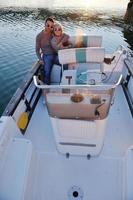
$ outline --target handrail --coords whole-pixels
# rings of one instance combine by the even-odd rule
[[[129,72],[133,78],[133,69],[129,67],[127,63],[126,62],[126,61],[130,62],[131,61],[127,58],[125,58],[124,61],[124,63],[129,71]]]
[[[123,45],[119,45],[116,49],[115,51],[121,50],[122,52],[122,50],[126,52],[125,53],[127,52],[127,48]]]
[[[114,88],[120,84],[122,79],[122,74],[121,74],[117,82],[118,83],[111,85],[113,84],[108,84],[104,85],[106,84],[92,85],[78,85],[80,84],[76,85],[47,85],[40,83],[37,76],[33,76],[34,83],[37,88],[42,89],[53,89],[51,88],[56,89],[60,89],[58,88],[63,89],[67,89],[69,87],[70,89],[77,88],[94,88],[92,89],[96,88],[95,89],[99,88],[99,87],[104,89],[106,86],[106,89],[109,89]]]

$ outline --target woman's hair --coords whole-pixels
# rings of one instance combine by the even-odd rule
[[[57,27],[60,27],[63,33],[63,28],[61,24],[58,22],[57,21],[54,25],[54,30],[56,26]]]

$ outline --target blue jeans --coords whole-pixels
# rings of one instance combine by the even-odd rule
[[[48,55],[43,55],[44,67],[45,80],[43,81],[47,84],[50,85],[50,77],[52,68],[54,63],[55,55],[50,54]]]

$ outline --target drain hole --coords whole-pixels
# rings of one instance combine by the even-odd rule
[[[76,197],[74,198],[78,197],[78,192],[76,191],[73,192],[73,197]]]
[[[74,186],[76,185],[72,186],[71,187],[68,192],[68,199],[71,200],[83,200],[83,196],[84,196],[82,189],[78,186]]]

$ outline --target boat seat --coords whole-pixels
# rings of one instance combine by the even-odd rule
[[[17,138],[13,140],[10,146],[4,165],[3,169],[1,169],[0,176],[0,199],[13,200],[19,200],[24,199],[25,194],[26,192],[28,177],[32,155],[32,145],[30,141],[25,139],[23,139]]]
[[[28,176],[29,171],[31,163],[32,155],[32,146],[31,141],[21,138],[14,138],[17,134],[21,134],[14,120],[10,117],[3,116],[1,119],[0,138],[0,161],[1,159],[0,166],[0,199],[13,200],[20,200],[24,199],[24,196],[26,191]]]
[[[88,71],[89,76],[88,77],[88,83],[93,81],[90,80],[94,80],[96,84],[97,83],[101,82],[102,78],[102,74],[104,70],[103,67],[104,66],[103,63],[105,55],[105,49],[101,47],[89,47],[85,48],[75,48],[59,50],[58,54],[60,63],[62,64],[62,73],[64,73],[63,66],[65,64],[69,64],[68,68],[71,69],[76,69],[77,71],[77,75],[82,73]],[[64,82],[63,80],[60,82]],[[63,77],[64,79],[64,74]]]
[[[102,47],[88,47],[84,48],[77,48],[63,49],[58,51],[59,61],[61,65],[67,64],[78,63],[102,63],[104,61],[105,49]]]
[[[74,48],[87,47],[101,47],[102,43],[102,36],[94,35],[75,35],[77,36],[72,36],[69,38],[69,42],[71,43]]]
[[[101,47],[102,43],[102,36],[94,35],[88,35],[90,36],[84,35],[79,35],[75,36],[71,36],[69,39],[70,44],[71,43],[73,48],[86,47]],[[58,84],[60,83],[61,71],[61,67],[58,65],[54,64],[51,72],[51,84]],[[70,55],[69,53],[68,58]],[[68,64],[67,62],[66,64]],[[93,64],[94,66],[94,63]]]
[[[7,147],[8,147],[12,140],[12,138],[14,138],[17,134],[21,134],[21,133],[14,120],[11,116],[2,116],[0,122],[1,123],[0,130],[0,157],[2,157],[4,153],[5,152],[7,151]]]
[[[61,80],[61,66],[56,64],[54,64],[51,72],[51,84],[59,84]]]
[[[81,70],[83,65],[83,69],[86,64],[86,66],[84,70],[90,69],[91,70],[96,68],[98,71],[102,73],[104,71],[103,67],[103,63],[105,55],[105,49],[102,47],[89,47],[85,48],[79,48],[63,49],[58,51],[59,61],[63,67],[64,64],[70,64],[72,66],[73,63],[75,69],[76,68],[81,68]]]

